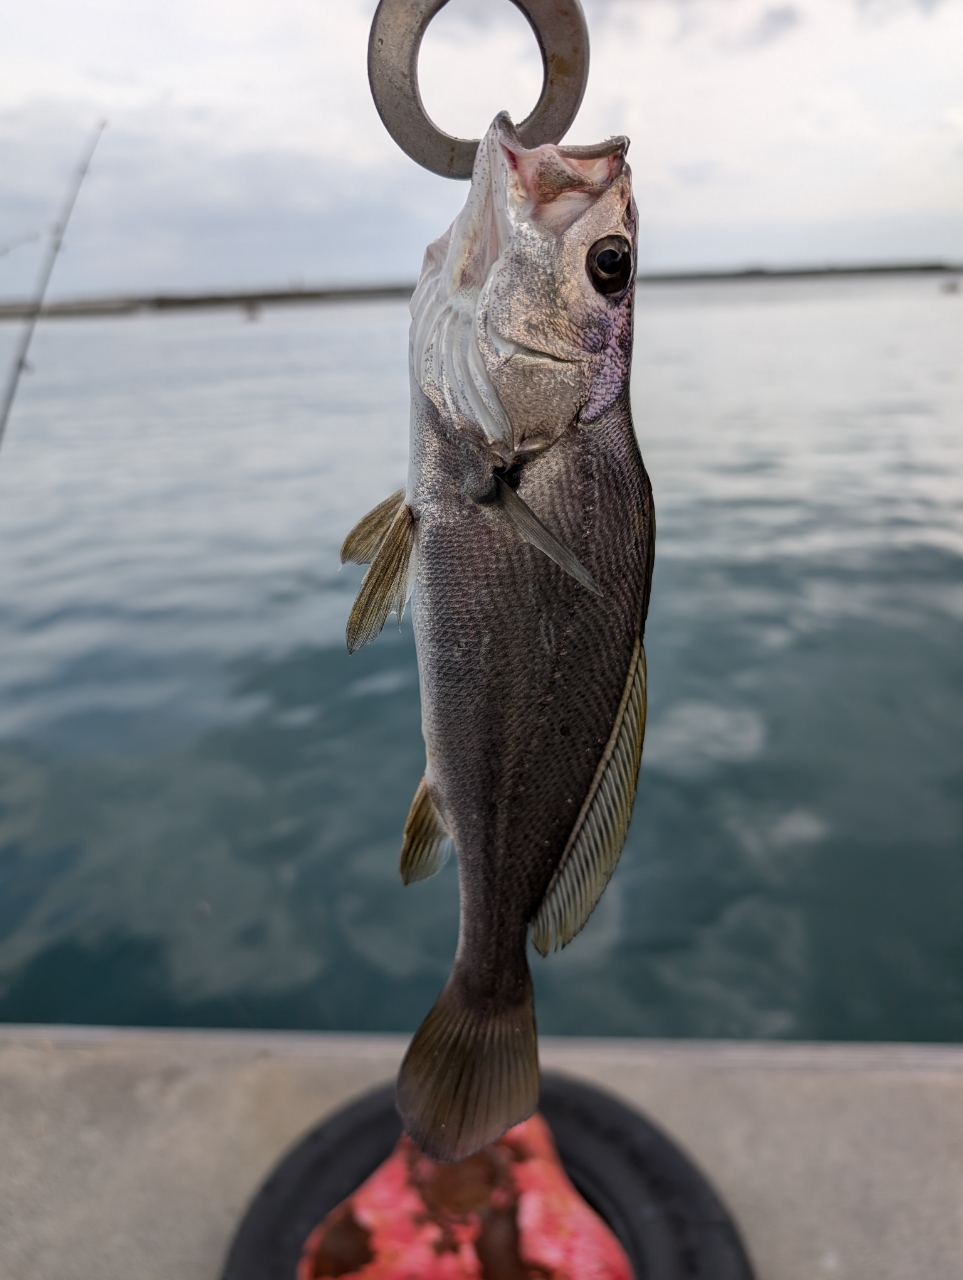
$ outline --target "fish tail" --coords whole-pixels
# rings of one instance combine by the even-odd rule
[[[526,961],[515,1002],[479,997],[464,980],[457,964],[443,991],[414,1036],[401,1067],[397,1087],[397,1103],[406,1131],[424,1153],[436,1161],[451,1162],[466,1158],[530,1116],[537,1106],[539,1087],[538,1051],[532,984]]]

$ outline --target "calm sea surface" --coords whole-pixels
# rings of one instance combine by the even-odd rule
[[[0,458],[0,1020],[401,1030],[415,1027],[447,975],[457,933],[456,869],[404,890],[396,870],[401,827],[424,762],[410,624],[348,659],[342,629],[362,571],[338,568],[339,541],[358,516],[404,482],[407,444],[406,308],[404,304],[269,312],[254,324],[227,313],[43,325]],[[585,932],[560,956],[533,960],[543,1032],[639,1035],[963,1040],[963,298],[919,280],[649,288],[640,296],[634,383],[636,425],[655,491],[660,532],[649,627],[650,717],[637,810],[620,868]],[[3,369],[16,331],[1,327]]]

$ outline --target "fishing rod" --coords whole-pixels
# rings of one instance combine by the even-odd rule
[[[59,217],[52,230],[51,239],[42,264],[35,295],[28,314],[20,340],[17,345],[3,398],[0,402],[0,442],[1,446],[21,374],[26,366],[26,358],[56,259],[61,248],[65,232],[80,190],[106,122],[102,120],[97,126],[82,155],[82,159],[68,189],[68,193]]]

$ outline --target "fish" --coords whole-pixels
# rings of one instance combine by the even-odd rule
[[[646,667],[643,638],[653,573],[655,522],[652,493],[633,427],[629,398],[638,219],[623,136],[592,146],[524,146],[508,114],[501,113],[479,144],[466,204],[446,233],[428,247],[410,307],[410,454],[406,485],[374,508],[347,536],[341,560],[369,565],[347,624],[349,652],[374,639],[394,610],[400,622],[409,599],[418,660],[426,766],[405,823],[399,869],[406,885],[437,873],[454,847],[459,867],[460,923],[456,954],[448,981],[411,1041],[398,1075],[396,1100],[406,1131],[423,1152],[437,1161],[464,1160],[534,1113],[539,1091],[538,1043],[527,937],[543,956],[573,940],[593,911],[620,858],[635,799],[646,717]]]

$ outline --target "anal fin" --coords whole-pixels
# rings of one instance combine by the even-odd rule
[[[522,537],[541,551],[584,587],[599,597],[604,593],[578,559],[539,519],[523,499],[500,476],[495,475],[496,486],[503,508]]]
[[[404,836],[399,865],[401,877],[405,885],[431,877],[442,868],[450,853],[452,843],[432,800],[423,776],[416,791],[404,828]]]
[[[380,634],[391,611],[396,609],[400,621],[408,593],[408,579],[415,534],[415,521],[410,508],[404,502],[398,509],[380,545],[374,555],[348,620],[346,636],[348,650],[351,654]]]
[[[605,750],[556,872],[532,924],[533,943],[542,955],[566,945],[578,934],[594,909],[618,863],[630,821],[641,760],[646,714],[646,664],[641,639],[636,639],[622,700]]]
[[[403,487],[377,505],[358,522],[347,536],[341,548],[340,557],[342,563],[369,564],[387,535],[389,528],[405,498],[405,491]]]

